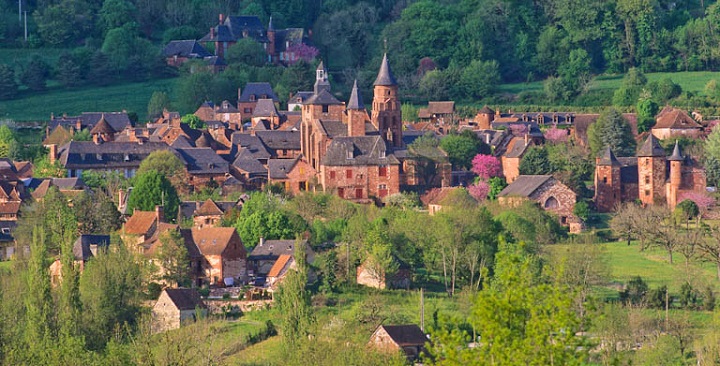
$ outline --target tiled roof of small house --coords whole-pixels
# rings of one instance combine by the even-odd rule
[[[271,131],[257,131],[256,136],[262,141],[264,145],[273,150],[301,150],[300,132],[291,130],[287,131],[273,130]]]
[[[133,214],[123,226],[123,230],[126,234],[137,235],[143,235],[147,234],[150,229],[157,219],[156,212],[152,211],[143,211],[135,210]]]
[[[277,259],[279,256],[284,254],[289,255],[294,255],[295,247],[298,242],[294,239],[288,240],[267,240],[261,239],[261,241],[252,251],[248,256],[248,260],[258,260]],[[311,255],[313,252],[306,240],[301,241],[304,245],[306,254]]]
[[[222,215],[224,213],[216,203],[211,199],[209,199],[202,203],[202,204],[193,214],[197,216],[218,215]]]
[[[278,277],[281,273],[284,268],[288,265],[293,258],[292,255],[284,254],[280,255],[271,268],[266,277]]]
[[[277,109],[273,100],[271,99],[259,99],[253,112],[252,117],[279,117],[280,115]]]
[[[436,102],[428,102],[428,108],[429,113],[434,114],[453,114],[455,111],[455,103],[452,101],[438,101]]]
[[[202,58],[212,56],[202,45],[195,40],[172,40],[163,48],[162,53],[163,57],[171,57],[175,56],[189,58]]]
[[[213,149],[206,147],[202,148],[199,147],[195,148],[182,148],[177,150],[181,155],[186,164],[187,169],[190,174],[220,174],[229,173],[229,163],[218,155]]]
[[[239,111],[233,104],[226,100],[223,100],[216,110],[216,113],[239,113]]]
[[[495,113],[495,111],[490,108],[486,105],[484,105],[478,112],[478,113],[483,114],[487,114],[494,115]]]
[[[310,91],[299,91],[289,98],[288,103],[298,104],[302,104],[308,99],[314,95],[314,92]]]
[[[506,151],[505,156],[509,158],[520,158],[527,150],[532,144],[529,140],[527,144],[524,140],[524,138],[518,137],[514,137],[511,141],[512,146]]]
[[[205,256],[212,255],[221,255],[233,239],[237,239],[241,248],[237,248],[244,252],[245,250],[237,233],[235,227],[205,227],[203,228],[194,228],[190,230],[193,241],[198,248],[201,254]]]
[[[252,102],[256,101],[260,99],[271,99],[276,102],[278,101],[278,98],[274,92],[270,83],[264,82],[251,82],[246,84],[244,89],[242,89],[240,99],[239,97],[239,102]],[[251,95],[255,99],[251,101]]]
[[[84,142],[72,141],[59,149],[59,161],[68,169],[96,169],[130,167],[136,167],[151,153],[158,150],[174,150],[164,142],[109,142],[98,144],[91,142]]]
[[[48,124],[49,130],[54,130],[57,126],[62,125],[66,127],[74,127],[79,119],[82,128],[91,128],[104,117],[115,131],[121,131],[128,127],[132,127],[132,123],[129,118],[127,112],[84,112],[79,116],[75,116],[69,117],[65,116],[61,117],[53,117]]]
[[[658,115],[656,124],[652,129],[699,129],[703,127],[694,120],[683,110],[673,108],[667,111],[665,110],[660,114]]]
[[[503,189],[498,195],[499,197],[512,196],[528,197],[534,193],[541,186],[550,180],[554,178],[550,175],[519,175],[516,180]]]
[[[249,174],[267,174],[267,170],[247,148],[241,148],[232,164],[235,167]]]
[[[277,179],[279,180],[284,179],[288,179],[287,173],[291,171],[299,159],[297,158],[293,159],[272,159],[268,160],[268,174],[270,179]]]
[[[181,288],[167,288],[163,291],[165,291],[170,299],[175,305],[179,310],[194,310],[198,308],[204,308],[206,307],[201,298],[199,293],[198,293],[197,289]]]
[[[236,132],[231,135],[231,140],[233,144],[246,149],[257,159],[268,159],[271,155],[267,148],[262,141],[258,136],[254,136],[246,133]]]
[[[330,92],[323,88],[319,93],[314,95],[306,100],[304,104],[309,105],[339,105],[344,104],[333,96]]]
[[[325,120],[318,120],[318,122],[323,131],[331,138],[347,136],[348,132],[348,126],[341,121]]]
[[[73,253],[76,260],[81,260],[85,261],[94,256],[91,250],[91,245],[96,245],[101,248],[107,249],[110,243],[110,235],[95,235],[83,234],[74,242],[73,247]]]
[[[65,144],[71,140],[73,135],[70,131],[71,127],[68,126],[67,128],[61,125],[55,127],[43,142],[43,145],[61,145]]]
[[[92,134],[108,134],[112,135],[116,133],[116,132],[109,123],[108,123],[103,114],[101,118],[95,125],[90,132]]]
[[[417,325],[411,324],[413,325],[381,325],[377,328],[382,328],[398,346],[402,347],[407,346],[420,346],[425,344],[428,340],[426,336]]]
[[[322,163],[327,166],[352,166],[375,165],[396,165],[400,163],[395,156],[389,151],[383,139],[379,136],[361,136],[357,137],[338,137],[333,139],[327,150]]]

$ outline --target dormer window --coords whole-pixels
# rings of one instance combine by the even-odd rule
[[[249,97],[249,99],[252,103],[252,101],[256,101],[256,96],[253,94],[252,93]]]
[[[380,151],[379,154],[379,158],[386,158],[386,151],[382,150],[384,151]]]
[[[346,159],[354,159],[354,154],[352,150],[348,150],[346,155]]]
[[[129,154],[124,154],[124,161],[129,161],[130,159],[130,158]]]
[[[103,157],[101,153],[97,153],[96,155],[96,159],[99,161],[102,161],[103,159]]]

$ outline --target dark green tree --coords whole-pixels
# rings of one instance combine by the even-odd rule
[[[546,148],[542,147],[532,147],[522,156],[519,167],[519,173],[522,175],[543,175],[552,173],[552,167],[548,158],[548,152]]]
[[[156,118],[162,115],[163,111],[171,108],[170,99],[166,92],[160,91],[154,91],[148,103],[148,108],[147,112],[149,118]]]
[[[160,280],[162,280],[180,287],[186,287],[190,285],[191,279],[191,269],[189,255],[183,238],[179,231],[173,230],[168,230],[160,235],[159,239],[161,244],[160,250],[157,255],[158,263],[162,268]]]
[[[168,179],[156,170],[150,170],[139,174],[135,177],[134,188],[128,200],[127,208],[130,213],[134,209],[149,211],[155,210],[155,206],[164,206],[165,217],[173,222],[177,216],[179,201],[177,192]]]
[[[0,64],[0,100],[10,99],[14,98],[17,94],[18,90],[18,85],[15,77],[15,73],[13,68],[5,64]]]
[[[98,25],[103,32],[105,33],[112,29],[119,28],[128,23],[134,21],[135,7],[132,2],[124,0],[104,0],[100,12],[100,16],[98,21]]]
[[[472,159],[478,154],[489,154],[489,147],[477,138],[476,134],[463,132],[462,134],[450,134],[444,137],[440,142],[440,147],[447,153],[454,170],[470,169],[472,163]]]
[[[21,82],[31,90],[36,91],[40,91],[45,89],[47,80],[50,72],[49,67],[45,61],[38,55],[35,55],[26,66],[21,76]]]
[[[250,66],[263,66],[267,61],[267,54],[260,43],[251,38],[243,38],[235,44],[228,48],[226,56],[228,63],[241,63]]]
[[[485,98],[491,95],[495,90],[496,86],[500,81],[499,64],[495,61],[483,61],[473,60],[468,66],[463,69],[461,78],[462,88],[464,91],[464,97],[472,100]]]
[[[56,66],[57,74],[57,78],[60,83],[66,87],[70,87],[78,85],[82,83],[82,67],[75,59],[72,54],[68,52],[64,52],[59,58]]]
[[[597,121],[588,128],[588,143],[593,156],[598,156],[606,147],[610,147],[616,156],[635,156],[636,143],[633,137],[631,127],[619,111],[613,108],[609,108],[601,114]]]

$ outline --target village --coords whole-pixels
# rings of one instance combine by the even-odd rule
[[[103,88],[124,78],[171,78],[174,90],[155,88],[145,115],[134,107],[84,109],[79,113],[56,112],[75,109],[58,102],[43,120],[0,121],[0,364],[164,365],[534,365],[567,364],[608,365],[707,365],[719,363],[720,317],[715,299],[720,288],[720,128],[720,89],[712,78],[701,93],[683,89],[669,78],[647,77],[643,72],[671,62],[671,55],[657,60],[629,46],[620,67],[610,51],[589,53],[559,41],[569,23],[541,31],[531,70],[521,70],[522,56],[493,50],[499,61],[479,56],[484,45],[459,39],[452,57],[433,43],[416,42],[425,28],[441,33],[442,24],[392,28],[430,15],[452,16],[426,0],[393,6],[331,3],[343,17],[319,16],[312,28],[276,8],[258,16],[269,5],[240,1],[247,8],[229,13],[214,7],[190,28],[180,20],[158,39],[153,22],[111,28],[113,11],[135,12],[135,5],[119,0],[102,8],[102,50],[98,54],[64,53],[38,86],[25,64],[17,82],[3,83],[4,64],[0,63],[0,99],[46,92],[48,77],[82,93],[83,82]],[[373,23],[383,16],[389,26],[371,47],[362,47],[364,32],[348,30],[352,22]],[[676,70],[713,69],[711,61],[683,54]],[[600,92],[589,87],[602,67],[617,88]],[[134,46],[123,48],[108,42],[119,29],[132,35]],[[152,59],[143,54],[141,32],[159,46]],[[352,33],[352,46],[327,29]],[[448,5],[458,14],[475,6],[463,3]],[[445,31],[470,38],[475,29]],[[720,7],[714,3],[706,12],[711,22]],[[115,68],[99,76],[103,59]],[[530,79],[546,77],[538,92]],[[482,18],[499,35],[506,30]],[[108,55],[129,48],[137,55]],[[572,41],[589,49],[595,40]]]

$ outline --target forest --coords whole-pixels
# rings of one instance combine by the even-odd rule
[[[713,1],[617,0],[609,1],[593,0],[580,3],[555,0],[528,1],[490,0],[419,1],[397,0],[356,1],[352,0],[316,1],[289,0],[277,1],[202,2],[186,0],[54,0],[0,1],[3,16],[0,25],[0,46],[9,48],[62,49],[62,54],[53,58],[35,57],[30,60],[0,60],[0,82],[7,86],[15,72],[14,85],[36,91],[45,88],[45,79],[57,80],[66,87],[81,85],[106,85],[122,81],[173,76],[178,72],[165,67],[158,55],[163,44],[172,39],[199,39],[217,22],[219,14],[256,14],[266,25],[271,15],[276,28],[301,27],[311,31],[311,41],[328,68],[339,90],[348,90],[356,77],[364,90],[369,91],[383,52],[387,52],[407,101],[450,99],[458,101],[473,101],[498,96],[498,83],[545,81],[545,92],[540,99],[531,94],[518,96],[532,102],[549,100],[558,103],[570,103],[585,94],[593,75],[622,74],[634,67],[643,72],[714,71],[720,67],[719,37],[720,7]],[[206,84],[215,86],[203,96],[214,100],[229,96],[232,89],[249,81],[271,81],[280,87],[282,98],[306,86],[293,76],[309,74],[315,65],[299,66],[294,72],[260,65],[252,54],[260,48],[244,45],[236,50],[227,75]],[[24,19],[18,16],[18,3],[28,15],[28,40],[24,39]],[[189,110],[200,100],[192,103],[180,102],[178,107]],[[14,97],[7,88],[2,88],[4,98]]]

